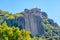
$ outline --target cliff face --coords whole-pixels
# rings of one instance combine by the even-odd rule
[[[54,20],[48,18],[48,16],[46,12],[42,12],[41,9],[38,8],[33,8],[34,9],[28,10],[28,9],[26,9],[23,11],[23,15],[22,16],[20,16],[21,14],[20,13],[15,15],[15,14],[10,14],[8,12],[4,12],[2,11],[0,12],[0,19],[4,21],[0,21],[0,24],[2,24],[5,20],[8,26],[16,26],[17,27],[18,26],[20,29],[25,29],[25,30],[30,31],[32,36],[42,36],[45,35],[46,36],[46,35],[50,35],[48,32],[48,31],[45,30],[51,29],[53,27],[54,29],[56,27],[58,28],[59,27],[57,23],[54,22]],[[12,19],[9,19],[11,17]],[[56,33],[55,31],[54,33]],[[8,16],[8,15],[10,15]],[[13,15],[11,16],[11,15]],[[16,15],[18,15],[16,16]],[[50,26],[48,27],[48,26]],[[49,28],[50,27],[50,28]],[[46,32],[47,32],[47,33]],[[48,33],[48,34],[47,33]]]
[[[30,30],[33,36],[39,35],[43,35],[44,33],[44,24],[42,18],[42,14],[40,9],[36,8],[30,10],[26,9],[25,8],[24,13],[25,23],[25,28],[26,30]]]

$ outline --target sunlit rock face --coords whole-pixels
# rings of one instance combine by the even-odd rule
[[[44,24],[42,18],[42,16],[41,9],[35,8],[30,10],[26,9],[25,8],[24,13],[25,23],[25,29],[29,31],[31,31],[31,35],[35,36],[39,35],[43,35],[44,33]]]

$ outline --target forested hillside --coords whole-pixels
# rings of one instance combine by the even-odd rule
[[[44,30],[44,35],[41,36],[31,36],[31,32],[30,31],[27,31],[23,28],[25,24],[24,24],[25,21],[23,20],[23,17],[24,17],[24,12],[16,13],[14,15],[13,13],[10,13],[2,10],[0,10],[0,40],[60,40],[60,26],[56,22],[55,23],[53,19],[48,18],[48,16],[46,12],[42,12],[42,15],[43,17],[42,17],[43,23],[44,23],[44,29],[43,30]],[[19,21],[19,20],[21,20]],[[22,24],[23,24],[23,25]],[[22,26],[21,25],[22,25]]]

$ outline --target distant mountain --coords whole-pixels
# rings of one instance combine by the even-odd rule
[[[59,26],[56,22],[55,23],[53,19],[48,18],[48,16],[46,12],[42,12],[41,9],[37,8],[34,8],[30,10],[26,9],[22,12],[20,13],[13,14],[5,11],[0,10],[0,24],[1,26],[4,22],[5,20],[7,24],[7,25],[11,27],[12,26],[19,27],[20,29],[24,29],[31,32],[31,36],[45,36],[46,37],[57,36],[55,37],[60,36],[60,30],[59,32],[60,28]]]

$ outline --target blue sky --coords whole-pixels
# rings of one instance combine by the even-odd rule
[[[48,15],[48,17],[52,19],[60,25],[60,0],[0,0],[0,9],[10,12],[15,13],[23,11],[25,8],[32,9],[32,8],[36,8],[36,7],[41,9],[41,10],[46,12]]]

